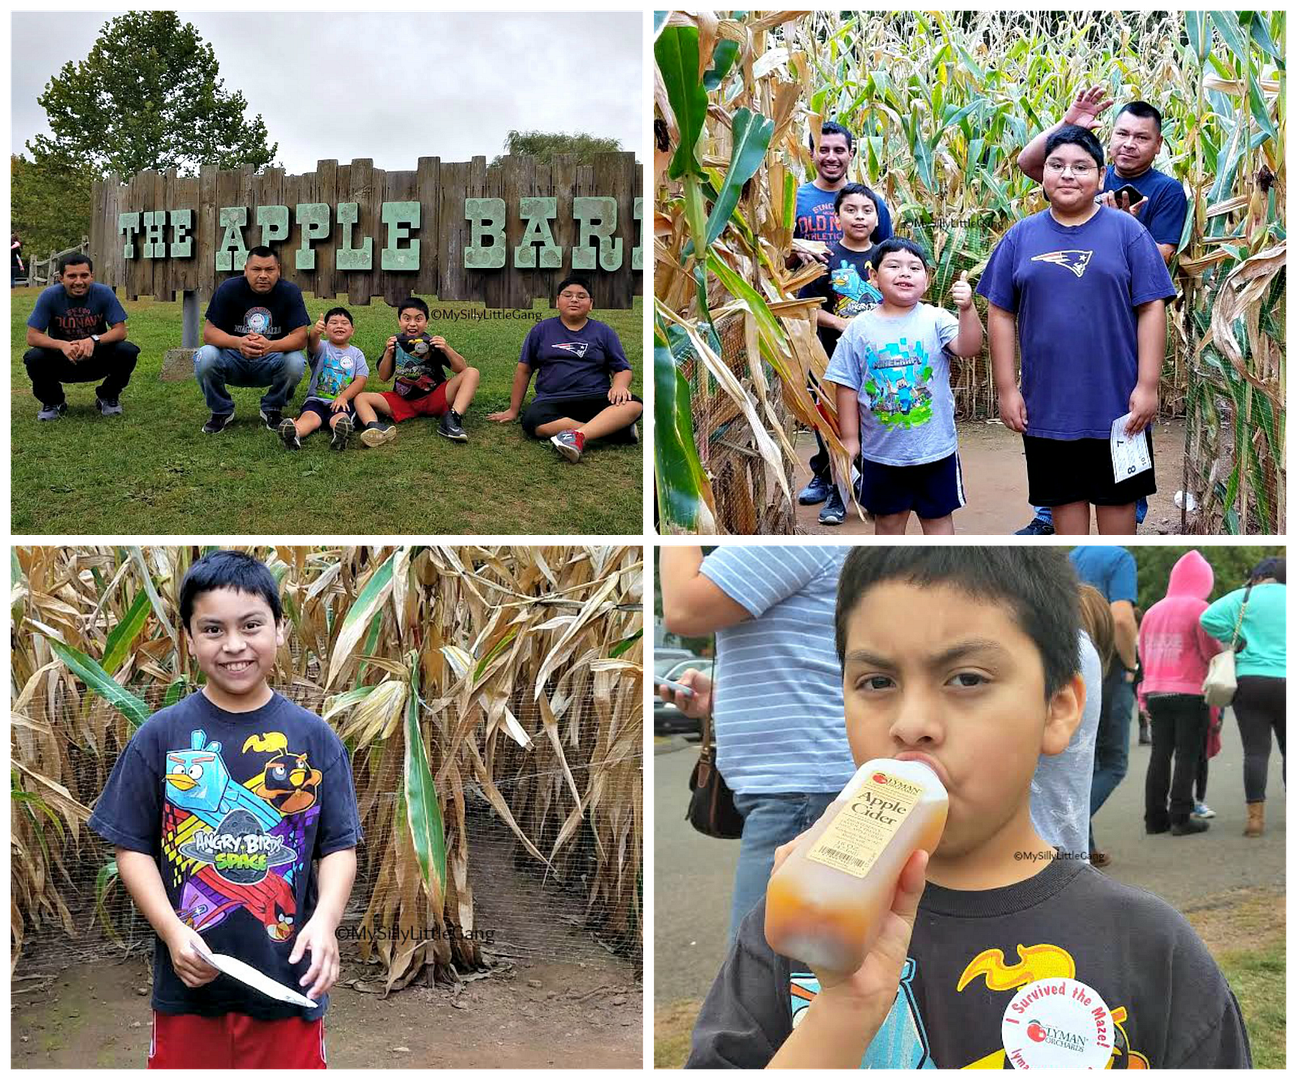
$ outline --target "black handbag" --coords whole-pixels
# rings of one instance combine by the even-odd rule
[[[734,806],[733,794],[715,765],[715,747],[710,715],[702,719],[702,744],[698,760],[691,775],[689,784],[691,796],[686,817],[694,829],[707,836],[725,839],[741,838],[743,819]]]

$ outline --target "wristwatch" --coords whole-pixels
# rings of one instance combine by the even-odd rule
[[[100,343],[100,336],[96,334],[91,334],[90,339],[94,342],[96,346]]]

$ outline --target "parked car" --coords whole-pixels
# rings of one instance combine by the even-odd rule
[[[686,649],[670,647],[655,647],[653,653],[653,667],[655,677],[661,677],[682,660],[695,658],[693,653]]]
[[[654,698],[654,735],[678,733],[700,735],[700,721],[684,714],[671,703],[663,701],[659,695]],[[655,656],[655,677],[669,681],[679,681],[679,677],[688,669],[695,668],[711,678],[713,673],[714,660],[691,656],[672,661],[665,669],[659,667]]]

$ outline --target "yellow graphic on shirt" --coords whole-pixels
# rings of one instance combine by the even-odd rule
[[[1075,961],[1066,950],[1056,945],[1042,944],[1031,946],[1017,945],[1018,964],[1006,964],[1003,952],[999,949],[988,949],[979,954],[966,966],[957,985],[957,992],[961,992],[980,977],[984,977],[987,989],[997,992],[1011,992],[1021,987],[1044,979],[1076,977]],[[1125,1005],[1110,1010],[1116,1033],[1114,1050],[1106,1068],[1129,1069],[1146,1069],[1151,1067],[1145,1055],[1130,1049],[1124,1025],[1128,1015]],[[1005,1050],[1001,1048],[967,1065],[962,1068],[1005,1069]]]
[[[1087,251],[1070,249],[1046,253],[1034,257],[1029,261],[1051,263],[1065,268],[1074,273],[1078,279],[1082,277],[1093,255],[1092,249]]]

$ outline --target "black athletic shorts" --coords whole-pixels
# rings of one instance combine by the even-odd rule
[[[545,398],[534,400],[524,411],[521,417],[522,428],[529,437],[537,438],[536,429],[556,420],[567,418],[583,423],[590,420],[611,405],[606,392],[600,394],[559,398]],[[608,436],[609,441],[634,441],[629,435],[629,425],[621,431]],[[631,395],[631,400],[642,403],[642,399],[635,395]],[[628,437],[622,438],[622,432],[626,432]]]
[[[1094,438],[1062,440],[1023,435],[1027,466],[1029,490],[1028,498],[1033,506],[1054,507],[1083,501],[1097,506],[1120,506],[1133,503],[1156,492],[1155,469],[1149,469],[1119,483],[1115,481],[1109,440]],[[1154,453],[1150,425],[1145,430],[1150,456]]]

